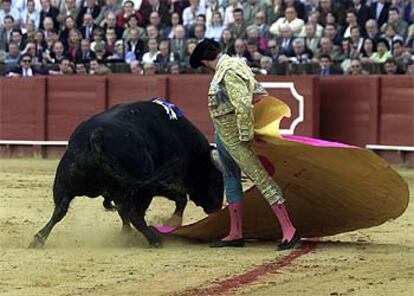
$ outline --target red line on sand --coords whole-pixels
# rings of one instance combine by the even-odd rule
[[[184,296],[195,296],[222,295],[230,290],[238,288],[256,281],[259,277],[279,270],[292,264],[294,260],[312,251],[316,248],[316,243],[310,243],[302,242],[302,245],[298,248],[292,251],[286,256],[279,261],[267,263],[259,266],[254,269],[247,272],[243,274],[238,275],[216,282],[214,286],[210,287],[202,288],[204,287],[190,289],[178,294]]]

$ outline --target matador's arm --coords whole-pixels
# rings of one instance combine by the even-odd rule
[[[224,81],[227,93],[231,102],[236,110],[237,123],[239,131],[239,137],[241,141],[249,141],[253,139],[254,135],[254,120],[252,98],[253,94],[248,85],[249,81],[247,81],[240,76],[234,71],[228,70],[224,77]]]

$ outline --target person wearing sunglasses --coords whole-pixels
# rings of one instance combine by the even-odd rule
[[[32,58],[30,54],[26,53],[22,55],[21,56],[19,62],[19,66],[16,67],[8,72],[6,72],[5,76],[10,77],[31,77],[37,75],[43,75],[47,73],[45,73],[39,70],[38,70],[32,66]]]
[[[195,47],[190,59],[190,64],[194,69],[204,67],[215,73],[212,79],[208,93],[208,104],[210,115],[214,123],[218,157],[217,162],[222,169],[226,198],[229,204],[230,226],[230,233],[221,240],[212,243],[210,247],[244,247],[244,242],[242,228],[242,201],[243,195],[241,183],[241,172],[245,173],[254,183],[271,207],[279,222],[283,233],[282,241],[277,248],[281,250],[290,249],[296,246],[300,240],[300,236],[291,222],[289,215],[285,206],[283,192],[273,179],[269,176],[252,147],[252,142],[254,135],[254,129],[253,102],[268,94],[265,90],[256,80],[251,70],[243,60],[231,57],[221,52],[219,43],[211,39],[205,39]]]

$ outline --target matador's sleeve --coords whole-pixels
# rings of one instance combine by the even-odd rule
[[[240,76],[234,71],[228,70],[224,77],[224,81],[228,96],[232,104],[236,110],[237,123],[239,131],[239,136],[241,141],[250,141],[254,136],[254,120],[252,98],[253,95],[251,91],[248,86],[249,81],[247,81]]]

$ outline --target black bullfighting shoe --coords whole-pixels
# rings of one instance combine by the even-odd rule
[[[299,245],[301,238],[297,231],[296,231],[294,235],[290,241],[286,241],[286,240],[281,242],[278,246],[278,250],[286,250],[291,249]]]
[[[212,248],[231,247],[244,247],[245,243],[243,238],[240,239],[230,240],[227,241],[221,240],[210,243],[210,247]]]

